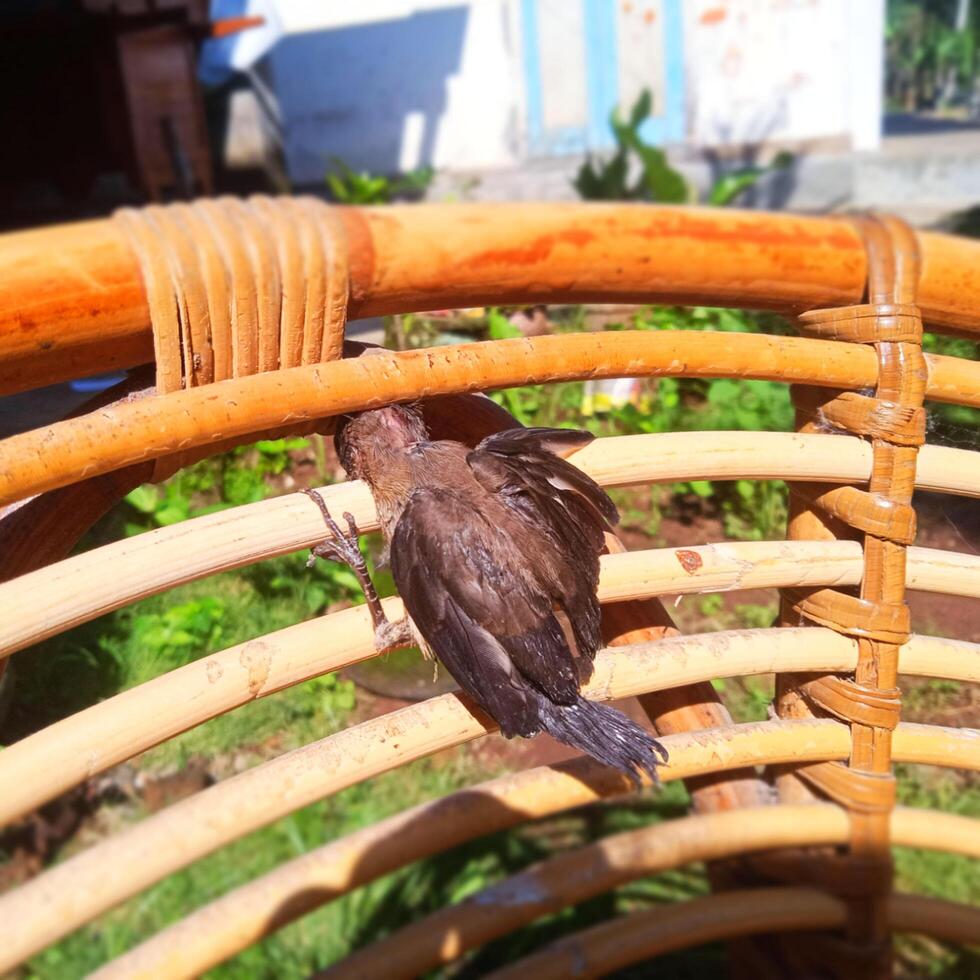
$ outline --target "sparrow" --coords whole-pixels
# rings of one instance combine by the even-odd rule
[[[619,520],[616,508],[604,490],[564,458],[592,442],[591,432],[551,428],[516,428],[492,434],[473,448],[453,440],[431,440],[418,406],[393,405],[340,417],[334,438],[338,457],[350,477],[365,481],[375,501],[393,577],[408,617],[394,624],[385,617],[358,545],[358,532],[351,514],[344,514],[348,529],[341,530],[316,492],[310,490],[333,536],[311,550],[310,564],[319,557],[347,562],[360,580],[370,609],[378,651],[415,642],[426,656],[437,658],[474,702],[497,723],[504,737],[531,737],[542,732],[623,772],[640,786],[640,772],[657,781],[656,764],[668,762],[668,752],[655,738],[615,708],[586,699],[580,693],[579,674],[587,675],[600,644],[599,563],[607,531]]]

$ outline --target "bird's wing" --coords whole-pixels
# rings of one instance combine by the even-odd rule
[[[534,565],[540,581],[570,620],[580,652],[591,658],[600,644],[600,609],[597,597],[599,557],[604,548],[604,532],[618,521],[618,512],[609,497],[592,479],[561,457],[590,443],[592,434],[578,430],[531,428],[508,430],[484,439],[466,458],[477,480],[528,527],[530,533],[551,543],[550,560]]]
[[[539,728],[530,685],[558,704],[570,704],[578,698],[578,679],[572,655],[555,614],[551,597],[526,572],[526,552],[531,542],[516,541],[502,522],[495,522],[463,496],[449,489],[415,490],[397,523],[392,539],[391,564],[393,577],[413,623],[458,682],[497,720],[505,734],[533,734]]]

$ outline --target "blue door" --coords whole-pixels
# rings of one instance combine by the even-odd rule
[[[528,145],[532,156],[562,155],[607,148],[613,144],[608,122],[613,107],[629,108],[644,88],[652,90],[654,107],[641,132],[645,139],[656,144],[680,141],[684,135],[684,92],[682,0],[521,0],[527,117]]]

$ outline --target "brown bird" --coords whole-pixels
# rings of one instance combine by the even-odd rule
[[[415,639],[425,654],[437,656],[460,686],[497,722],[504,737],[529,737],[543,731],[638,780],[639,770],[656,779],[656,757],[667,763],[666,749],[618,710],[581,697],[575,659],[591,663],[600,644],[599,563],[606,529],[619,520],[613,502],[595,482],[562,458],[592,441],[591,433],[575,430],[536,428],[506,430],[484,439],[474,450],[456,441],[430,441],[421,413],[413,407],[396,405],[341,418],[335,438],[338,455],[349,475],[367,482],[376,503],[394,578],[409,618],[392,624],[384,616],[359,549],[353,517],[345,513],[349,532],[340,531],[320,497],[312,492],[334,537],[313,549],[312,556],[342,560],[353,567],[363,585],[374,623],[379,650]]]

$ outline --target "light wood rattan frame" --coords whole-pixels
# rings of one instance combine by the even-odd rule
[[[261,432],[319,428],[326,416],[392,401],[586,377],[640,376],[755,377],[797,384],[802,434],[681,434],[602,441],[579,455],[580,464],[608,486],[681,478],[786,478],[797,488],[789,544],[723,545],[625,555],[612,539],[603,574],[604,632],[612,647],[601,655],[588,692],[598,699],[636,694],[672,748],[667,778],[686,778],[697,815],[648,835],[666,843],[702,826],[702,846],[674,852],[673,863],[776,845],[849,844],[849,856],[832,862],[842,897],[788,888],[718,895],[670,910],[669,921],[638,942],[633,921],[611,923],[565,945],[602,966],[646,956],[687,943],[778,930],[845,927],[846,943],[808,947],[833,955],[837,970],[888,973],[890,929],[916,927],[962,941],[976,925],[973,912],[889,892],[888,838],[959,849],[962,824],[892,811],[890,758],[980,769],[978,734],[897,724],[896,671],[976,680],[980,658],[971,644],[910,636],[901,606],[906,586],[978,595],[976,558],[913,549],[912,486],[977,495],[977,454],[923,447],[923,398],[980,406],[980,364],[921,353],[921,325],[980,337],[980,245],[941,235],[915,234],[889,218],[861,220],[614,205],[331,209],[316,201],[259,198],[127,211],[114,220],[0,237],[0,391],[18,391],[56,380],[156,360],[156,390],[0,443],[0,504],[43,495],[1,521],[15,545],[0,576],[38,569],[0,586],[0,597],[25,613],[0,639],[4,654],[175,583],[310,545],[320,530],[308,500],[292,497],[197,521],[47,567],[132,480],[161,479],[184,463]],[[10,965],[187,862],[310,800],[400,763],[490,731],[489,723],[453,694],[332,736],[212,788],[87,851],[0,900],[4,953]],[[364,611],[351,610],[211,656],[32,736],[0,755],[0,772],[17,789],[4,810],[8,819],[143,748],[238,704],[372,654]],[[558,300],[707,303],[800,312],[804,338],[633,333],[543,338],[337,361],[346,317],[457,305]],[[620,778],[587,761],[504,779],[495,791],[429,805],[458,808],[470,823],[441,840],[418,836],[414,854],[627,789]],[[262,880],[203,910],[103,971],[126,976],[127,964],[181,976],[218,962],[282,922],[256,926]],[[784,629],[675,639],[657,595],[751,586],[784,587]],[[780,722],[734,727],[708,680],[773,669],[781,671]],[[471,441],[508,422],[472,400],[443,406],[444,429]],[[322,850],[334,856],[375,853],[374,871],[392,866],[383,835],[410,813]],[[160,958],[167,937],[190,936],[239,898],[245,901],[213,942],[183,942],[184,960]],[[784,803],[759,814],[766,789],[748,765],[779,765]],[[313,854],[267,877],[280,896],[321,866]],[[374,513],[363,487],[353,484],[328,491],[371,527]],[[849,810],[809,802],[799,776]],[[426,930],[416,925],[390,941],[396,955]],[[543,975],[562,964],[560,949],[533,961]],[[192,713],[173,700],[214,687]],[[71,523],[65,544],[45,544],[44,533]],[[814,432],[815,412],[827,427],[851,430],[858,438]],[[531,796],[504,810],[488,803],[531,790]],[[327,886],[323,901],[370,878]],[[727,824],[744,847],[720,843]],[[101,566],[113,570],[96,581],[78,579]],[[796,629],[800,616],[833,628]],[[337,644],[325,652],[317,640],[328,629]],[[176,832],[187,845],[179,854],[166,845]],[[712,864],[715,887],[733,884]],[[851,541],[841,521],[865,535]],[[793,822],[803,804],[812,821]],[[860,600],[840,589],[860,585]]]

